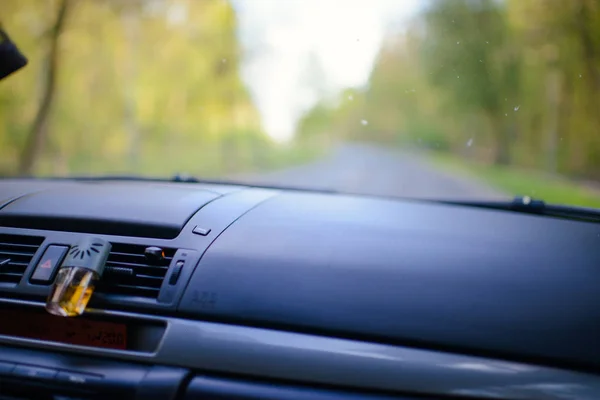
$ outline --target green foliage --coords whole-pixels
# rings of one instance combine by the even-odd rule
[[[297,135],[299,140],[307,140],[312,137],[319,136],[323,137],[328,135],[326,129],[333,125],[334,113],[332,109],[323,103],[320,103],[315,106],[299,120],[297,128]]]
[[[458,108],[477,109],[493,113],[500,108],[500,99],[507,89],[511,73],[504,60],[507,46],[506,41],[507,32],[505,21],[496,1],[490,0],[463,0],[441,1],[437,0],[424,15],[427,28],[427,35],[423,45],[423,59],[426,67],[430,72],[432,82],[438,86],[447,87],[452,94],[452,100],[460,99],[460,102],[453,102]]]
[[[201,175],[214,175],[255,168],[267,168],[273,161],[267,153],[285,153],[262,132],[259,116],[241,79],[239,71],[242,55],[236,35],[237,23],[235,12],[228,0],[183,1],[179,0],[74,0],[69,2],[69,13],[61,36],[56,94],[49,118],[47,138],[35,163],[36,175],[112,173],[134,173],[163,176],[179,172]],[[59,1],[6,0],[1,2],[0,9],[5,27],[30,61],[27,67],[2,83],[0,94],[0,175],[16,174],[20,154],[38,106],[46,54],[49,46],[48,30],[54,20]]]
[[[381,49],[366,87],[359,90],[361,100],[349,114],[345,103],[330,108],[329,126],[321,126],[321,132],[338,132],[338,136],[441,150],[487,165],[509,165],[517,170],[539,170],[546,176],[568,176],[572,178],[600,179],[600,103],[596,100],[600,89],[600,0],[539,1],[535,0],[432,0],[424,11],[414,19],[406,31],[390,35]],[[522,189],[520,185],[510,185],[501,173],[489,173],[489,179],[512,190]],[[360,127],[360,119],[368,120],[368,127]],[[554,188],[567,188],[553,183]],[[534,181],[525,179],[526,185]],[[552,198],[558,197],[550,190]]]
[[[547,202],[557,204],[566,204],[587,207],[600,208],[600,192],[585,185],[535,170],[526,170],[515,167],[505,166],[488,165],[475,162],[469,162],[452,155],[443,155],[438,153],[429,158],[442,169],[451,170],[455,173],[482,180],[507,193],[520,196],[528,196],[543,199]]]

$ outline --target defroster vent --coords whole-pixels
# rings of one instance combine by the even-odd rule
[[[45,238],[42,237],[15,235],[0,234],[0,283],[7,283],[18,284],[23,276],[34,255],[42,243]]]
[[[117,243],[112,243],[111,251],[107,261],[103,275],[98,286],[98,291],[106,294],[152,298],[157,298],[162,284],[176,249]]]

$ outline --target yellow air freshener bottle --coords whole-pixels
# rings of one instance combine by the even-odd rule
[[[106,261],[110,252],[111,244],[104,240],[92,237],[86,237],[70,249],[68,255],[60,267],[56,279],[46,303],[46,310],[51,314],[68,317],[81,315],[85,309],[94,291],[95,283],[102,275]]]

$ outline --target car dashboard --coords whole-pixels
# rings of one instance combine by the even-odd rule
[[[108,180],[13,179],[0,181],[0,399],[94,399],[98,398],[181,399],[497,399],[516,400],[559,399],[583,400],[600,398],[600,290],[600,229],[594,223],[432,202],[219,184]],[[58,267],[68,250],[86,236],[107,240],[112,246],[103,274],[84,314],[73,318],[54,317],[43,309]],[[161,251],[158,259],[148,258],[150,249]]]

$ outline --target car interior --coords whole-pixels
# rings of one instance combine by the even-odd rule
[[[0,182],[0,394],[7,399],[43,398],[238,399],[596,399],[600,392],[597,311],[600,295],[596,285],[600,235],[595,224],[581,220],[466,205],[230,185],[156,181],[81,179],[8,179]],[[84,314],[75,318],[56,317],[45,311],[46,301],[63,259],[85,238],[109,242],[111,247],[102,276]]]
[[[0,400],[168,399],[173,400],[385,400],[600,400],[600,247],[599,210],[550,205],[525,196],[509,201],[451,201],[384,197],[316,189],[230,183],[177,176],[165,179],[118,176],[74,176],[65,178],[19,177],[0,179]],[[2,32],[0,44],[0,78],[10,75],[28,63]]]

